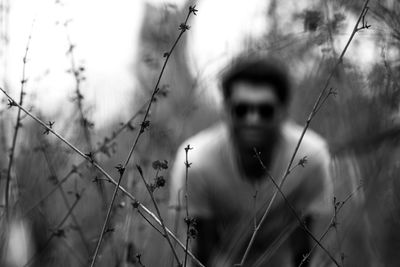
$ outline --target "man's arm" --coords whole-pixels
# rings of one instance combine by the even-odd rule
[[[170,206],[175,207],[170,214],[172,222],[177,222],[177,234],[181,242],[185,243],[186,239],[187,224],[185,223],[186,211],[186,203],[185,194],[187,193],[188,207],[189,217],[196,218],[196,223],[195,228],[198,232],[194,239],[191,239],[190,243],[192,248],[191,251],[205,265],[210,259],[210,255],[216,241],[216,232],[215,223],[212,218],[212,213],[208,203],[207,184],[203,175],[198,160],[189,170],[187,185],[188,193],[186,190],[186,177],[185,154],[184,147],[182,146],[178,151],[171,174],[170,195]]]
[[[318,240],[329,225],[333,212],[333,182],[331,178],[330,167],[330,156],[325,143],[320,141],[312,144],[310,140],[304,147],[302,154],[307,155],[307,164],[293,172],[292,183],[287,192],[289,198],[297,211],[297,214],[302,217],[303,227],[297,221],[298,226],[290,236],[288,240],[292,256],[292,262],[294,266],[298,266],[302,261],[305,255],[310,253],[315,244],[311,236],[304,230],[304,225]],[[314,264],[326,256],[320,247],[316,247],[307,261],[302,264],[302,266],[319,266]],[[330,251],[331,238],[327,236],[321,243]]]
[[[326,145],[321,146],[316,154],[310,156],[310,166],[306,166],[305,169],[307,170],[306,187],[303,193],[307,196],[310,196],[308,204],[306,204],[305,209],[307,215],[306,220],[306,225],[313,235],[313,236],[319,240],[324,232],[329,226],[334,209],[333,204],[333,184],[330,167],[331,159]],[[307,235],[309,246],[305,252],[305,248],[302,253],[299,264],[302,260],[304,255],[308,255],[308,253],[312,252],[310,259],[305,262],[302,266],[318,266],[321,264],[321,260],[329,258],[324,251],[318,246],[316,247],[315,251],[310,251],[315,244],[315,242],[303,231],[303,235]],[[323,240],[320,240],[325,249],[329,251],[332,249],[333,233],[329,233]]]
[[[211,219],[198,218],[196,221],[196,227],[198,234],[195,240],[194,252],[197,257],[201,262],[207,266],[210,262],[213,251],[215,249],[216,245],[219,241],[218,233],[215,226],[216,224],[215,220]]]
[[[299,225],[290,236],[290,248],[292,249],[293,253],[293,266],[299,266],[299,265],[302,261],[305,255],[311,251],[313,243],[312,240],[308,234],[304,231],[303,227]],[[312,229],[313,217],[309,215],[304,219],[304,223],[305,225],[308,229]],[[308,267],[309,265],[309,261],[307,261],[301,266]]]

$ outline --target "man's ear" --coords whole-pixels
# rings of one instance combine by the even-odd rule
[[[224,112],[228,112],[229,111],[230,103],[228,99],[223,99],[222,103],[223,109]]]
[[[283,121],[288,119],[289,115],[289,111],[288,107],[283,107],[282,115],[282,119]]]
[[[230,107],[231,103],[230,103],[229,99],[223,99],[221,113],[222,113],[221,115],[224,120],[230,122],[231,120],[231,114]]]
[[[280,108],[279,109],[280,114],[281,112],[280,119],[282,122],[287,120],[289,117],[289,106],[286,104],[281,104]]]

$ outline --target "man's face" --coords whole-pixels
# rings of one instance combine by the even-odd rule
[[[253,84],[249,82],[239,81],[232,85],[231,97],[227,101],[226,106],[229,116],[232,130],[236,140],[241,145],[252,147],[257,147],[270,144],[275,141],[276,134],[285,116],[285,111],[284,107],[280,102],[271,85],[265,84]]]

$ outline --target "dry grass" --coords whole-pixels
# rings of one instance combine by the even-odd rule
[[[219,115],[199,101],[193,88],[197,80],[188,73],[184,50],[187,43],[184,38],[173,54],[171,49],[165,56],[172,59],[162,82],[158,81],[156,86],[143,82],[146,97],[136,101],[138,107],[130,120],[121,126],[117,122],[104,132],[97,132],[91,127],[79,95],[85,95],[75,71],[78,116],[73,123],[59,121],[55,118],[45,118],[48,129],[27,118],[23,118],[23,126],[17,134],[18,140],[13,146],[12,164],[7,156],[0,157],[0,185],[2,200],[0,266],[17,266],[8,262],[7,246],[15,245],[9,235],[25,231],[18,242],[21,252],[25,247],[29,252],[25,259],[31,262],[31,266],[86,266],[96,258],[96,266],[170,266],[165,262],[172,262],[171,248],[178,249],[172,242],[164,240],[166,228],[153,220],[151,214],[163,219],[168,216],[168,190],[160,187],[149,196],[147,184],[141,182],[135,165],[139,165],[144,174],[153,174],[152,162],[172,159],[180,142],[198,130],[214,122]],[[363,73],[345,59],[332,76],[330,86],[338,92],[337,96],[327,98],[315,117],[310,127],[325,136],[331,149],[336,201],[340,208],[334,216],[338,238],[332,254],[341,266],[396,266],[400,260],[397,254],[400,242],[398,210],[400,206],[398,195],[399,189],[398,137],[400,130],[398,123],[399,78],[398,59],[387,58],[384,52],[389,43],[383,43],[382,55],[370,73]],[[332,69],[336,55],[332,51],[316,61],[311,73],[297,85],[291,110],[292,118],[302,124]],[[0,154],[10,156],[10,138],[16,131],[5,130],[11,122],[15,122],[16,106],[8,108],[5,100],[0,106]],[[153,49],[161,55],[171,46],[171,42],[162,43],[176,35],[177,23],[187,11],[172,9],[166,30],[169,37],[145,41],[158,44]],[[373,4],[370,10],[378,22],[385,23],[396,33],[399,7],[391,11]],[[65,123],[77,133],[71,141],[75,147],[84,148],[81,155],[90,162],[84,161],[50,133],[54,129],[63,134]],[[293,64],[298,64],[307,45],[314,40],[310,37],[309,42],[283,48],[277,45],[273,49],[284,57],[292,56]],[[93,168],[97,163],[105,173],[120,177],[114,184],[121,185],[129,194],[118,193],[109,178]],[[281,40],[295,40],[296,37],[274,35],[274,45]],[[132,149],[132,135],[142,136],[139,143]],[[126,156],[135,150],[134,164],[130,164]],[[138,202],[146,208],[157,202],[157,209],[138,209]],[[181,249],[175,257],[177,261],[186,262]],[[164,175],[167,188],[169,178],[167,169]],[[154,104],[151,115],[147,118],[150,104]],[[147,33],[156,25],[147,24]],[[399,39],[394,38],[394,45],[399,47]],[[152,69],[138,76],[144,78]],[[157,95],[157,101],[146,102]],[[7,205],[9,218],[4,217]],[[145,122],[151,121],[149,130]],[[162,58],[153,59],[158,64]],[[97,247],[99,253],[92,256]],[[321,32],[327,28],[317,28]]]

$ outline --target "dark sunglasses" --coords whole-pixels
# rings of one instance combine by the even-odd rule
[[[275,114],[276,108],[274,105],[270,104],[255,104],[239,103],[237,104],[232,104],[231,109],[231,111],[234,117],[238,119],[244,119],[248,114],[253,112],[257,112],[261,119],[266,120],[271,120],[274,118]]]

